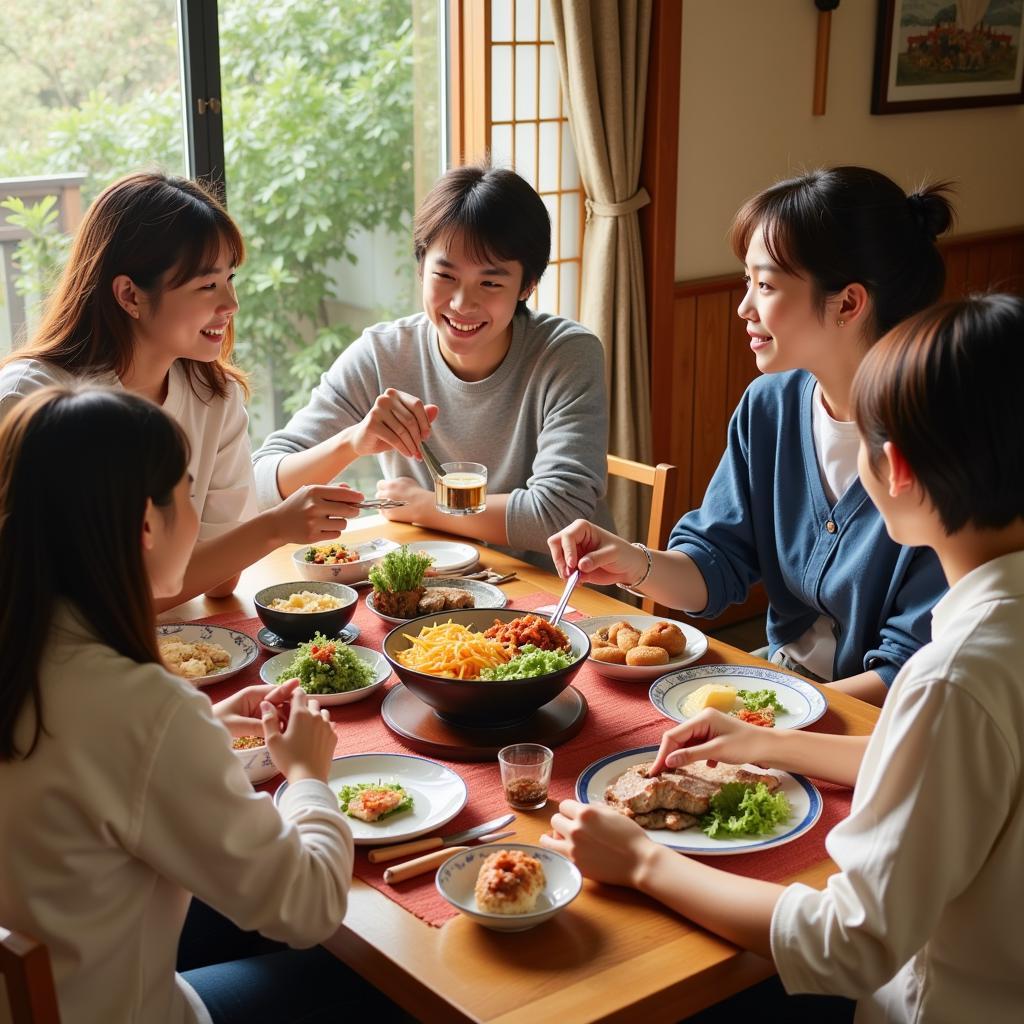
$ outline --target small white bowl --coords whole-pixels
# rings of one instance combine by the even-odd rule
[[[582,887],[582,877],[577,867],[563,855],[539,846],[501,842],[472,848],[453,855],[439,867],[436,877],[436,887],[441,896],[455,908],[481,925],[496,931],[515,932],[528,930],[549,920],[575,899]],[[481,867],[486,858],[499,850],[520,850],[540,860],[545,874],[545,885],[534,911],[524,914],[499,914],[482,911],[476,905],[474,887]]]
[[[322,707],[327,707],[350,703],[364,699],[377,692],[392,674],[392,668],[382,654],[371,649],[349,644],[350,651],[374,669],[374,679],[366,686],[355,690],[332,694],[312,694]],[[298,652],[294,650],[275,655],[264,662],[260,669],[260,676],[262,681],[271,685],[277,685],[277,677],[291,665]]]
[[[400,545],[393,541],[381,537],[367,542],[344,545],[359,552],[360,558],[356,561],[332,565],[325,565],[305,561],[305,555],[312,548],[325,546],[331,542],[327,541],[301,547],[293,553],[292,559],[300,577],[307,580],[347,584],[368,579],[368,570],[391,551],[396,550]],[[344,538],[340,538],[336,543],[345,544]]]
[[[279,774],[279,770],[273,762],[266,745],[256,747],[232,750],[241,764],[251,782],[255,784],[264,782]]]

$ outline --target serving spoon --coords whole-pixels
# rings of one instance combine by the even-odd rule
[[[567,578],[564,589],[558,604],[549,619],[549,623],[556,626],[564,613],[568,603],[569,598],[580,576],[580,571],[578,568]]]

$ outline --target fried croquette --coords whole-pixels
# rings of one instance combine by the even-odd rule
[[[675,624],[667,622],[658,622],[639,636],[639,646],[650,646],[663,648],[671,658],[684,654],[686,647],[686,640],[681,630]]]
[[[664,648],[653,646],[635,646],[626,652],[625,656],[626,664],[634,666],[652,666],[666,664],[669,659],[669,654]]]
[[[596,661],[608,664],[626,664],[627,658],[627,653],[618,647],[605,643],[602,647],[592,646],[590,658]]]

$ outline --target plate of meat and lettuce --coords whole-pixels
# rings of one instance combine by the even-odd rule
[[[751,765],[733,766],[718,762],[714,768],[700,761],[681,769],[668,769],[655,778],[647,778],[647,770],[655,759],[658,747],[648,745],[612,754],[589,765],[577,779],[576,798],[583,803],[606,803],[644,827],[651,839],[680,852],[703,856],[749,853],[780,846],[805,834],[817,823],[822,811],[822,796],[806,778],[778,770],[761,769]]]

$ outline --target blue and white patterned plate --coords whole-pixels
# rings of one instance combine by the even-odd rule
[[[743,665],[701,665],[672,672],[662,676],[653,683],[649,692],[650,699],[655,708],[665,716],[678,722],[688,721],[688,716],[683,713],[682,706],[691,693],[705,684],[712,683],[750,690],[772,689],[779,701],[786,709],[786,713],[777,713],[775,722],[778,728],[802,728],[820,719],[827,709],[827,700],[818,688],[796,676],[765,666]]]
[[[227,679],[241,671],[256,659],[259,649],[255,640],[247,634],[225,627],[193,623],[170,623],[157,625],[157,639],[173,639],[188,643],[205,642],[219,645],[230,655],[231,661],[228,667],[208,675],[186,680],[198,686],[204,686]]]
[[[776,827],[775,834],[724,839],[712,839],[703,832],[699,825],[680,831],[650,829],[645,831],[652,840],[683,853],[705,856],[727,855],[754,852],[783,845],[800,837],[815,825],[822,813],[822,798],[817,789],[805,777],[778,770],[767,770],[748,765],[750,770],[774,775],[781,780],[781,790],[789,801],[792,811],[789,821]],[[634,765],[653,760],[658,750],[656,745],[627,750],[601,759],[584,769],[576,782],[576,799],[584,803],[603,803],[606,788]]]

